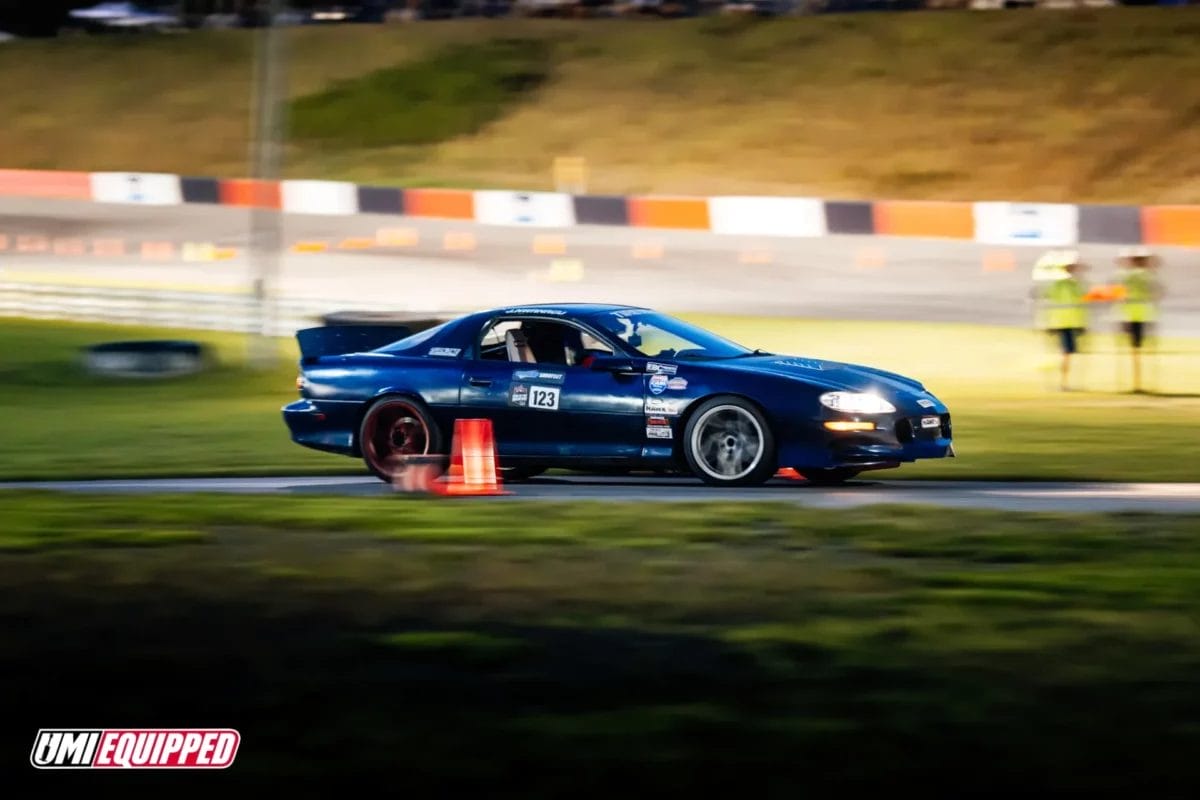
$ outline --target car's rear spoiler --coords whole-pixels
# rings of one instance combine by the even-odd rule
[[[335,355],[372,350],[410,336],[412,332],[409,327],[397,324],[379,325],[336,325],[304,329],[297,332],[296,337],[300,348],[302,361],[308,362],[327,355]]]

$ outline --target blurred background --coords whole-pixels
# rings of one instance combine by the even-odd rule
[[[891,788],[897,779],[958,796],[985,775],[992,790],[1194,786],[1198,738],[1197,517],[1172,501],[1195,503],[1200,438],[1200,10],[1186,4],[995,0],[724,2],[501,1],[0,3],[0,478],[9,481],[123,478],[361,476],[359,462],[295,447],[278,414],[296,395],[297,328],[364,319],[436,320],[491,306],[563,301],[638,303],[681,315],[753,348],[874,365],[919,378],[954,410],[956,458],[904,466],[897,480],[1008,481],[1072,506],[1051,513],[909,506],[830,511],[767,503],[449,504],[402,497],[56,494],[5,486],[0,516],[0,609],[11,624],[0,673],[25,689],[10,732],[23,759],[27,729],[58,724],[230,725],[242,728],[246,776],[329,778],[405,767],[414,785],[530,786],[527,795],[724,786]],[[1066,263],[1080,264],[1082,336],[1064,392],[1060,346],[1042,314]],[[1157,261],[1147,339],[1136,360],[1125,329],[1130,255]],[[1065,481],[1105,482],[1143,500],[1139,513],[1087,513],[1098,489]],[[143,678],[156,665],[199,690]]]
[[[843,5],[796,7],[771,20],[716,6],[689,10],[703,18],[574,19],[617,7],[579,6],[560,19],[502,17],[427,20],[429,9],[251,3],[5,5],[0,27],[30,35],[0,47],[7,89],[0,101],[0,313],[9,317],[8,376],[29,388],[9,396],[2,470],[15,477],[91,476],[106,464],[129,473],[353,469],[336,457],[296,452],[276,430],[275,410],[293,392],[294,330],[332,318],[415,316],[429,320],[500,304],[578,300],[635,303],[690,316],[751,347],[869,363],[919,377],[955,407],[966,460],[913,466],[903,476],[1192,478],[1196,437],[1179,437],[1167,421],[1194,418],[1200,383],[1195,344],[1200,326],[1200,126],[1195,125],[1200,68],[1191,45],[1200,21],[1194,8],[985,9],[860,14]],[[218,358],[202,374],[140,384],[111,379],[89,402],[120,418],[135,395],[209,426],[98,426],[71,411],[77,389],[105,379],[80,367],[80,347],[125,337],[102,326],[113,323],[158,328],[141,336],[210,341]],[[1047,260],[1060,252],[1084,261],[1087,331],[1062,394],[1058,339],[1040,329]],[[1162,263],[1140,384],[1122,325],[1122,255],[1143,247]],[[32,412],[73,430],[61,447],[33,446],[44,426],[25,424]],[[1039,431],[1014,452],[1008,437],[1013,427]],[[220,404],[188,402],[219,384]],[[209,453],[216,438],[245,446]]]
[[[680,17],[726,13],[747,14],[761,17],[863,11],[902,11],[932,9],[1096,8],[1112,6],[1187,5],[1186,0],[1142,0],[1120,3],[1115,0],[899,0],[775,0],[768,2],[717,2],[713,0],[635,0],[628,2],[541,0],[370,0],[363,2],[331,3],[305,0],[291,0],[275,11],[275,24],[352,23],[382,23],[402,20],[516,16],[584,18],[641,15]],[[270,0],[192,0],[95,3],[55,0],[34,4],[6,0],[3,6],[3,24],[20,35],[43,36],[60,34],[72,29],[99,31],[142,29],[251,27],[261,25],[270,15]]]

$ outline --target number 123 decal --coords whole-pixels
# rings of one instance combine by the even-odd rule
[[[560,391],[560,387],[535,386],[530,387],[528,407],[547,410],[558,410],[559,406]]]

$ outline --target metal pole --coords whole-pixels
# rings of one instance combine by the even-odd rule
[[[265,10],[266,18],[261,20],[256,43],[252,112],[251,173],[259,188],[280,180],[285,125],[286,63],[284,35],[274,24],[282,5],[281,0],[262,0],[257,7]],[[273,364],[278,352],[273,338],[275,312],[274,303],[282,246],[282,217],[278,210],[266,207],[265,197],[256,197],[250,212],[250,242],[249,253],[256,312],[256,328],[252,335],[251,362],[262,369]]]

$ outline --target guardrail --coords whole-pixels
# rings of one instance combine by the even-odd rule
[[[378,308],[361,303],[290,299],[279,299],[266,302],[261,309],[255,297],[247,293],[207,293],[83,286],[68,286],[15,282],[0,282],[0,317],[60,319],[162,327],[204,329],[246,333],[263,332],[271,335],[288,336],[300,329],[320,324],[323,316],[334,312],[371,311]]]

